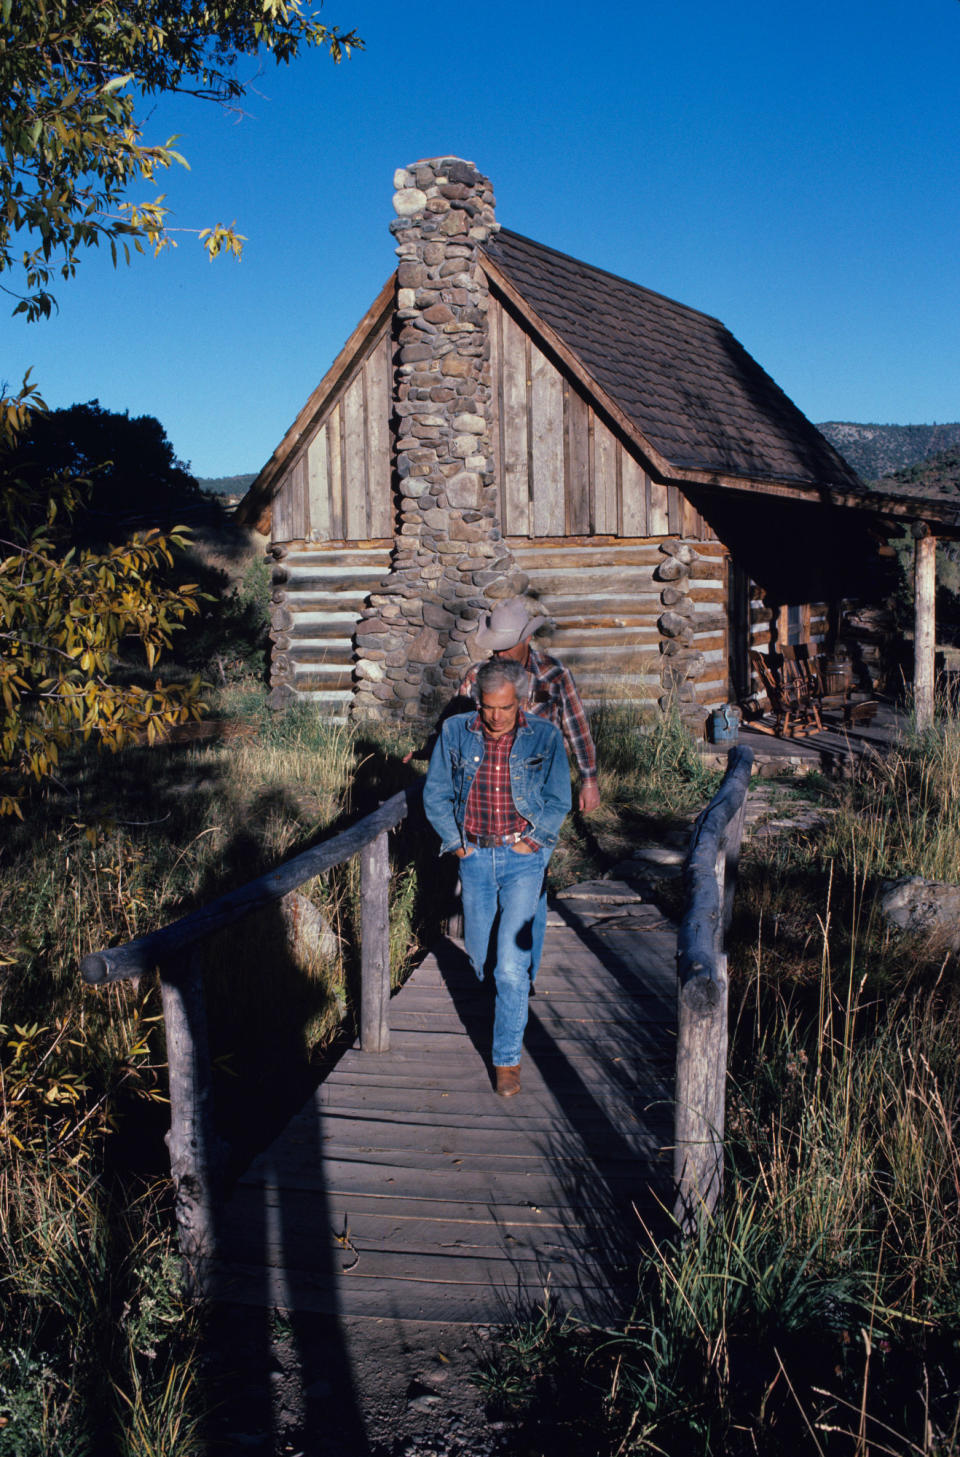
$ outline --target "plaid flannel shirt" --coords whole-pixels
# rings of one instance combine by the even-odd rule
[[[532,697],[527,706],[527,712],[547,719],[561,729],[569,751],[575,760],[582,780],[595,779],[597,774],[595,749],[587,717],[571,674],[556,658],[530,647],[526,666],[532,677]],[[461,693],[472,695],[479,664],[470,669],[463,682]]]
[[[468,797],[465,811],[464,828],[465,834],[478,836],[522,834],[529,822],[520,815],[515,806],[511,792],[510,769],[510,756],[516,736],[516,728],[496,738],[483,729],[483,756]],[[483,728],[479,715],[471,724],[471,728]],[[521,713],[517,722],[524,721]]]

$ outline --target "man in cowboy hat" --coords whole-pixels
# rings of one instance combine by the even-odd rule
[[[556,658],[531,646],[530,639],[544,619],[530,614],[522,597],[515,597],[496,605],[477,630],[476,645],[490,651],[494,658],[513,660],[525,668],[532,680],[531,697],[526,706],[527,712],[546,719],[561,729],[570,755],[577,765],[580,776],[578,803],[581,812],[589,812],[598,806],[600,797],[597,780],[596,754],[588,721],[571,673]],[[463,681],[460,695],[473,696],[478,666],[473,666]]]

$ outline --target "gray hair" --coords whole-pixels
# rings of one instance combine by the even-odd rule
[[[531,674],[516,660],[501,658],[492,658],[482,664],[477,673],[474,688],[474,699],[479,703],[485,690],[499,687],[507,684],[515,688],[518,701],[521,705],[527,702],[531,692],[532,684]]]

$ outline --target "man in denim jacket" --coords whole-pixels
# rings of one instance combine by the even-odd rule
[[[441,853],[454,852],[460,860],[465,949],[479,979],[483,977],[494,919],[500,910],[495,969],[496,995],[492,1054],[498,1093],[506,1098],[520,1092],[519,1066],[531,984],[542,939],[535,935],[535,922],[545,922],[544,873],[564,818],[571,808],[570,773],[560,731],[547,721],[524,713],[522,706],[529,692],[529,676],[520,664],[509,660],[492,660],[481,667],[476,680],[477,710],[445,720],[432,755],[424,789],[424,809],[441,841]]]

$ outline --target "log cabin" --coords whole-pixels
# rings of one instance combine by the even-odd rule
[[[956,512],[872,492],[719,320],[498,225],[490,181],[462,158],[421,160],[395,173],[392,224],[399,263],[241,502],[237,518],[269,533],[273,566],[271,683],[274,703],[305,698],[335,713],[432,722],[479,653],[474,644],[477,624],[497,600],[521,593],[537,601],[544,616],[543,642],[571,668],[587,703],[617,697],[654,709],[672,705],[698,730],[710,709],[750,693],[749,650],[801,639],[833,647],[843,636],[874,681],[882,671],[878,645],[856,630],[856,605],[880,595],[886,536],[915,520],[919,538],[957,529]]]

